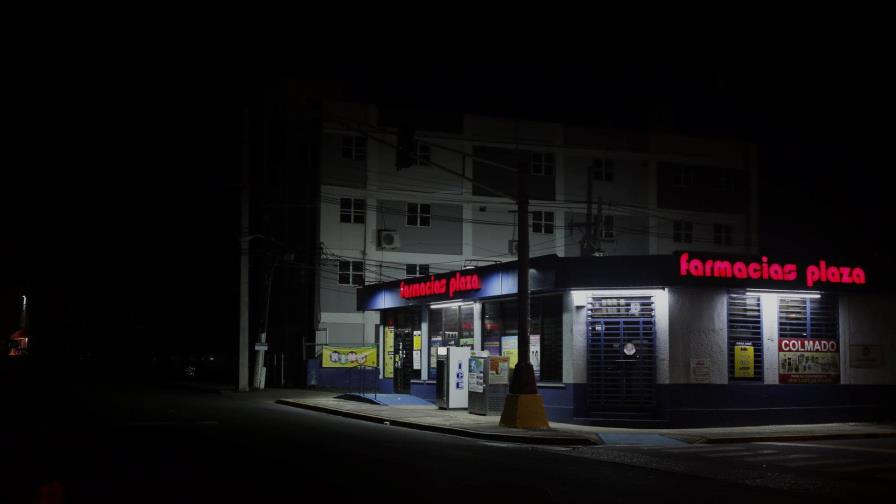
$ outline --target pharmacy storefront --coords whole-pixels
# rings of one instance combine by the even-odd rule
[[[874,274],[859,265],[765,257],[728,257],[684,251],[670,256],[633,256],[566,258],[543,256],[530,260],[530,356],[550,420],[566,422],[651,425],[722,425],[829,421],[879,418],[894,413],[887,399],[896,391],[893,314],[896,301],[874,284]],[[358,289],[358,311],[379,312],[376,341],[379,392],[402,392],[435,401],[436,362],[440,347],[463,347],[509,358],[512,368],[518,358],[516,262],[371,285]]]

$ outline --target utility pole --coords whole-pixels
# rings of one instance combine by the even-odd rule
[[[518,160],[516,167],[511,167],[462,152],[466,157],[515,173],[517,178],[517,190],[515,195],[506,193],[450,169],[437,163],[430,162],[429,165],[484,188],[495,194],[509,198],[517,203],[519,243],[517,272],[518,280],[517,294],[518,312],[518,361],[513,374],[500,422],[502,426],[533,429],[549,428],[547,417],[544,407],[543,398],[538,394],[534,370],[530,361],[529,344],[529,219],[527,181],[528,164]],[[359,128],[353,127],[348,119],[342,122],[350,129],[357,132],[374,141],[401,150],[402,146],[380,139]],[[411,161],[416,161],[416,153],[410,152]],[[441,145],[427,144],[442,149]]]
[[[249,360],[248,356],[249,334],[249,261],[250,257],[249,238],[250,225],[249,216],[250,203],[249,182],[250,163],[249,156],[249,112],[247,107],[244,112],[243,148],[241,196],[242,200],[242,207],[240,241],[241,253],[240,288],[240,324],[238,362],[238,391],[244,392],[249,390]]]
[[[586,226],[584,236],[581,244],[580,255],[583,257],[591,256],[594,252],[593,241],[593,225],[592,206],[593,196],[594,160],[587,169],[587,179],[586,183],[587,193],[586,222]]]
[[[518,309],[518,361],[510,388],[510,392],[514,394],[537,394],[537,390],[534,372],[530,362],[529,347],[529,306],[530,302],[529,289],[529,222],[528,197],[526,183],[526,174],[523,166],[519,166],[517,176],[517,195],[519,246],[517,271],[518,279],[517,299]]]
[[[549,427],[542,397],[538,393],[534,369],[530,361],[529,328],[529,218],[527,182],[527,164],[518,161],[517,172],[517,190],[516,199],[518,215],[518,232],[519,236],[517,270],[518,281],[517,292],[518,326],[517,337],[518,362],[514,369],[509,389],[500,421],[500,425],[508,427],[537,429]]]

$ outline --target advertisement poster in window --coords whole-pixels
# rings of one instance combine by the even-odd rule
[[[501,343],[497,338],[489,340],[483,340],[483,350],[488,352],[490,356],[500,356],[500,347]]]
[[[394,327],[386,326],[384,329],[384,375],[383,373],[384,378],[393,378],[394,366]]]
[[[752,378],[755,376],[754,363],[754,347],[749,343],[738,342],[734,349],[735,378]]]
[[[536,380],[540,380],[540,364],[541,358],[540,335],[534,334],[529,336],[530,346],[529,350],[530,356],[530,362],[533,367]]]
[[[839,347],[837,340],[831,339],[791,338],[779,338],[779,384],[836,384],[840,382]]]
[[[514,369],[518,360],[518,347],[517,336],[501,336],[501,355],[507,357],[508,356],[510,369]]]
[[[430,340],[430,345],[429,349],[430,353],[429,359],[429,369],[430,379],[435,379],[437,370],[437,353],[438,349],[442,344],[442,338],[434,336]]]
[[[484,369],[486,358],[473,357],[469,361],[469,388],[470,392],[475,392],[480,393],[484,391]]]
[[[412,368],[415,370],[420,370],[422,366],[422,331],[413,331],[413,364]]]

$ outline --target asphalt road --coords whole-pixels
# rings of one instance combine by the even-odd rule
[[[655,443],[648,439],[643,443],[624,442],[569,450],[571,455],[598,460],[634,465],[682,474],[694,474],[723,481],[794,492],[803,495],[847,501],[859,498],[873,498],[886,495],[896,478],[896,438],[873,439],[707,444],[691,444],[672,442]]]
[[[7,394],[4,403],[2,502],[30,502],[41,490],[48,499],[64,494],[64,502],[276,502],[308,500],[398,502],[453,502],[482,499],[487,502],[703,502],[748,503],[841,502],[857,496],[876,495],[893,482],[879,476],[887,472],[845,468],[892,464],[893,442],[835,442],[782,445],[757,444],[713,446],[703,452],[687,446],[611,445],[588,448],[542,448],[480,441],[352,420],[273,404],[268,396],[135,386],[100,387],[73,383],[60,385],[39,397],[25,393]],[[840,471],[822,471],[824,463],[783,468],[782,464],[804,463],[829,458],[843,463]],[[812,457],[781,457],[816,452]]]

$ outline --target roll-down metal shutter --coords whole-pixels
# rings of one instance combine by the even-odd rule
[[[655,314],[653,298],[647,296],[631,297],[589,297],[587,319],[588,357],[588,407],[593,412],[624,412],[650,410],[655,404]]]

